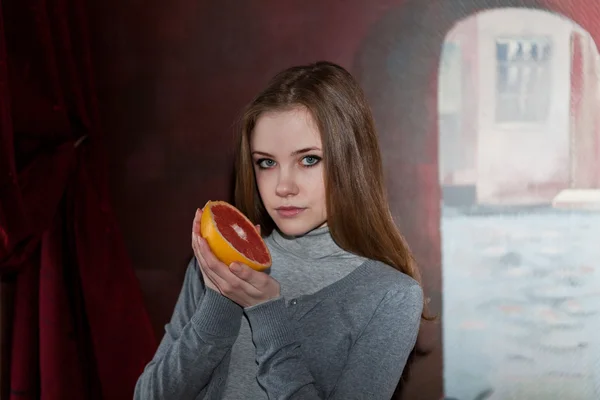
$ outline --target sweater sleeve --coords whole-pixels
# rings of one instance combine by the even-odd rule
[[[369,322],[351,349],[344,369],[328,399],[390,399],[399,381],[409,355],[415,345],[418,332],[423,304],[423,292],[419,285],[415,285],[408,288],[392,290],[385,295]],[[257,359],[259,365],[258,380],[271,399],[322,399],[316,386],[315,381],[303,357],[298,336],[299,330],[287,313],[287,309],[283,298],[248,310],[246,312],[253,329],[253,339],[256,345]]]
[[[142,400],[196,399],[206,392],[211,381],[222,382],[227,377],[214,374],[215,370],[226,372],[226,368],[217,369],[220,364],[228,361],[231,349],[239,332],[243,311],[241,307],[218,293],[204,286],[195,257],[188,266],[183,286],[170,321],[165,327],[165,334],[153,358],[145,368],[138,380],[135,388],[134,399]]]

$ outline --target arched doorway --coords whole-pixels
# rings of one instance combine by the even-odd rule
[[[600,343],[595,332],[600,325],[597,268],[600,251],[595,243],[600,232],[600,213],[585,211],[565,211],[561,196],[573,197],[573,188],[594,192],[600,185],[595,179],[600,157],[595,150],[600,137],[596,114],[599,105],[600,64],[598,52],[591,36],[573,21],[545,11],[508,8],[478,13],[459,22],[446,36],[440,60],[438,105],[439,119],[439,179],[443,195],[441,222],[443,294],[444,384],[446,396],[459,399],[489,398],[500,399],[598,399],[596,366],[599,356]]]
[[[408,399],[438,399],[443,397],[443,349],[453,343],[442,343],[444,316],[443,312],[441,234],[440,235],[441,196],[438,160],[438,86],[437,81],[441,51],[446,35],[456,23],[481,11],[510,7],[514,7],[552,11],[571,18],[589,31],[597,41],[600,37],[600,26],[598,19],[600,3],[584,0],[458,0],[454,1],[434,0],[427,2],[408,0],[389,11],[371,27],[357,54],[353,70],[360,80],[372,106],[381,138],[392,211],[413,249],[423,272],[426,290],[432,311],[440,314],[442,323],[424,324],[422,339],[429,353],[416,360],[402,397]]]

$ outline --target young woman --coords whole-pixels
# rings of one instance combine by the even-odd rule
[[[192,232],[192,246],[196,255],[189,265],[179,299],[158,350],[136,384],[135,399],[391,399],[415,343],[423,310],[423,295],[413,257],[393,221],[386,198],[379,146],[372,116],[360,87],[347,71],[333,63],[321,62],[280,72],[250,104],[244,114],[237,147],[235,205],[260,227],[272,256],[272,267],[266,273],[255,271],[244,265],[224,265],[216,259],[199,233],[200,209],[195,215]]]

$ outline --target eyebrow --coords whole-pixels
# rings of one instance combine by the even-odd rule
[[[313,151],[320,151],[321,149],[317,147],[310,147],[306,148],[303,148],[295,151],[290,154],[293,156],[295,156]],[[253,154],[251,155],[261,155],[267,157],[274,157],[274,156],[268,153],[260,151],[255,151],[251,153]]]

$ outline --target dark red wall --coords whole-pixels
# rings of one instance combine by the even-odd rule
[[[170,315],[190,252],[189,227],[195,208],[212,199],[228,198],[231,169],[232,131],[231,126],[243,105],[258,91],[275,72],[290,65],[325,59],[337,62],[351,69],[357,52],[369,28],[391,5],[381,1],[378,7],[363,1],[338,2],[274,1],[248,2],[226,1],[222,2],[180,0],[165,6],[164,2],[144,3],[130,1],[98,4],[95,10],[95,58],[104,125],[111,150],[111,169],[115,207],[143,289],[157,334],[162,335],[164,323]]]
[[[276,71],[291,65],[326,59],[342,64],[358,76],[371,102],[380,132],[392,210],[422,266],[433,313],[441,313],[441,266],[439,220],[439,190],[437,182],[437,71],[440,47],[446,33],[455,22],[483,8],[524,5],[543,7],[544,2],[532,0],[471,0],[467,1],[379,0],[302,0],[220,1],[180,0],[172,1],[94,0],[91,12],[93,16],[94,57],[104,128],[109,138],[114,205],[143,290],[156,333],[160,337],[174,306],[190,251],[189,232],[194,209],[210,199],[228,199],[230,194],[232,124],[242,107]],[[433,352],[416,365],[406,399],[439,399],[442,393],[441,324],[427,324],[422,340]],[[548,0],[598,38],[600,24],[595,0]]]
[[[171,313],[189,251],[189,226],[195,209],[210,199],[228,198],[231,169],[232,124],[243,105],[259,90],[273,73],[292,64],[324,59],[329,59],[350,67],[367,28],[385,9],[352,2],[262,1],[258,2],[180,0],[170,3],[125,1],[97,4],[95,52],[104,126],[110,139],[112,180],[115,207],[148,302],[157,333],[162,333],[162,326]]]

